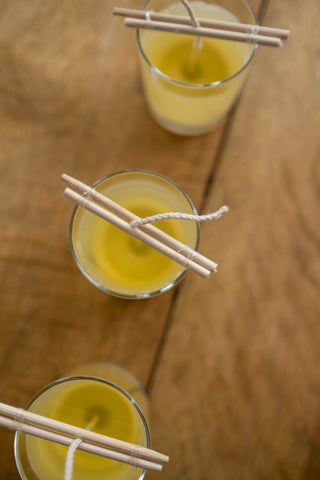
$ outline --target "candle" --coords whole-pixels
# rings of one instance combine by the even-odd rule
[[[184,135],[197,135],[207,133],[224,118],[234,104],[242,88],[256,48],[253,44],[220,39],[202,38],[196,44],[194,36],[156,31],[146,29],[137,31],[140,64],[145,96],[151,115],[161,126],[174,133]],[[256,25],[257,20],[248,2],[240,1],[221,2],[217,5],[211,2],[193,1],[190,4],[197,18],[207,18],[225,21],[250,23]],[[144,6],[145,10],[161,11],[165,13],[189,16],[182,3],[171,3],[163,1],[150,0]],[[229,4],[225,9],[224,4]],[[236,9],[236,14],[231,10]]]
[[[105,435],[144,446],[149,446],[149,434],[146,422],[139,408],[128,394],[112,383],[93,377],[67,377],[48,386],[35,396],[27,408],[28,411],[42,415]],[[68,447],[20,432],[16,434],[15,449],[16,462],[21,476],[24,480],[55,480],[64,478],[64,471]],[[81,451],[76,451],[74,456],[73,475],[73,480],[142,480],[145,471],[129,465]]]
[[[183,278],[187,271],[184,267],[102,219],[81,207],[77,207],[71,221],[71,245],[74,256],[83,273],[97,286],[106,292],[118,296],[128,298],[143,298],[163,292],[174,285]],[[120,205],[140,217],[146,217],[160,213],[171,212],[196,213],[191,201],[183,191],[175,183],[163,176],[152,172],[136,170],[116,173],[105,178],[95,184],[94,188]],[[184,244],[194,249],[198,246],[199,229],[197,223],[193,221],[177,220],[161,220],[156,226]]]

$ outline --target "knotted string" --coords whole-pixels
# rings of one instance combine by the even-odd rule
[[[216,219],[220,218],[223,214],[229,211],[229,207],[223,205],[218,211],[211,213],[202,215],[181,213],[182,212],[174,212],[162,213],[151,216],[146,217],[138,220],[134,220],[129,223],[131,227],[135,228],[151,223],[166,219],[174,219],[191,220],[200,221],[198,222]]]
[[[150,11],[146,11],[145,13],[145,17],[148,24],[150,24],[151,20],[151,16],[152,10]]]

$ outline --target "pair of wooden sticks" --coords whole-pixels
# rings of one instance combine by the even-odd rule
[[[0,425],[9,429],[23,432],[50,441],[64,445],[70,446],[75,439],[82,439],[77,449],[90,453],[131,465],[140,468],[161,471],[163,464],[168,463],[169,457],[165,455],[148,448],[133,444],[114,438],[43,416],[26,410],[2,403],[0,403]]]
[[[283,41],[289,37],[290,30],[277,28],[255,25],[198,18],[200,27],[192,26],[190,17],[166,14],[156,12],[115,7],[112,12],[117,15],[126,16],[124,22],[126,26],[136,28],[141,28],[199,36],[204,37],[209,37],[244,42],[254,43],[267,46],[280,47],[283,45]]]
[[[61,178],[65,183],[81,192],[81,195],[69,188],[65,188],[64,195],[79,205],[95,214],[144,243],[148,245],[181,265],[205,278],[209,277],[212,271],[216,271],[217,264],[186,245],[180,242],[154,226],[150,224],[143,225],[138,228],[131,227],[130,222],[142,220],[137,216],[84,183],[64,173]]]

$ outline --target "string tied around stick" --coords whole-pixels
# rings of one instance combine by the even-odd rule
[[[18,408],[17,414],[14,417],[14,419],[16,423],[16,430],[17,432],[21,432],[23,430],[23,426],[27,412],[26,410],[22,408]]]
[[[189,260],[194,260],[195,256],[195,252],[186,248],[181,248],[177,250],[177,252],[182,254],[186,256],[186,258],[191,259]],[[213,270],[216,271],[216,269]]]
[[[142,450],[141,446],[137,444],[133,444],[131,449],[130,456],[132,458],[131,463],[132,466],[136,467],[138,466],[136,460],[137,457],[141,454]]]
[[[222,206],[218,211],[203,215],[193,214],[188,214],[180,212],[175,212],[161,213],[136,220],[130,221],[130,227],[137,228],[147,224],[167,219],[177,219],[186,220],[197,221],[201,222],[220,218],[223,214],[229,211],[229,206]]]
[[[257,41],[257,37],[259,30],[259,26],[257,25],[248,25],[247,31],[248,37],[248,43],[250,43],[255,44]]]
[[[149,23],[150,25],[151,19],[151,15],[152,11],[146,11],[145,14],[146,20],[148,25]]]

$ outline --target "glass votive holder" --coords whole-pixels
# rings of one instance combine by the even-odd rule
[[[201,37],[200,46],[195,43],[195,36],[145,29],[137,29],[137,38],[140,67],[145,99],[150,113],[154,120],[165,129],[176,134],[188,136],[205,134],[211,131],[228,113],[235,103],[243,87],[256,50],[258,45],[252,43]],[[254,28],[258,23],[255,13],[247,0],[207,0],[203,2],[191,1],[190,4],[197,18],[210,19],[249,24]],[[182,3],[169,0],[147,0],[142,10],[188,16],[188,12]]]
[[[179,264],[137,239],[131,236],[89,211],[77,206],[73,213],[70,226],[70,239],[72,252],[77,264],[84,275],[96,286],[105,292],[122,298],[133,299],[147,298],[164,292],[176,285],[187,273],[187,268]],[[109,175],[96,182],[92,187],[97,191],[140,217],[146,217],[165,212],[180,212],[190,214],[196,214],[196,210],[187,194],[173,181],[158,173],[142,170],[128,170]],[[199,227],[197,222],[178,219],[157,221],[157,227],[191,248],[197,250],[199,242]]]
[[[147,422],[144,417],[142,412],[132,397],[120,387],[106,380],[95,377],[85,376],[75,376],[61,379],[50,384],[37,393],[29,403],[26,410],[43,416],[97,433],[145,447],[150,448],[150,436]],[[18,470],[23,480],[52,480],[63,479],[67,460],[68,446],[22,432],[17,432],[15,436],[15,457]],[[72,471],[73,480],[142,480],[145,474],[144,469],[87,452],[78,450],[73,457]]]

